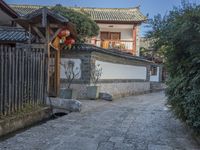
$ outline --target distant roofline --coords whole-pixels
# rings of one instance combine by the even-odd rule
[[[136,9],[136,10],[140,9],[140,6],[130,7],[129,7],[123,8],[125,7],[121,8],[115,8],[117,7],[113,8],[112,7],[110,8],[109,8],[105,7],[107,8],[101,7],[78,7],[80,6],[76,7],[74,6],[70,6],[60,5],[67,8],[73,8],[77,9],[75,8],[80,9],[120,9],[124,10],[125,9],[129,10],[133,9],[131,10]],[[26,7],[30,7],[28,6],[33,7],[50,7],[48,8],[53,7],[59,4],[53,5],[42,5],[28,4],[13,4],[9,3],[9,6],[15,6]]]
[[[19,16],[17,12],[12,9],[9,4],[8,4],[2,0],[0,0],[0,8],[11,16],[11,17],[16,18]]]
[[[107,8],[89,7],[78,7],[66,6],[60,5],[62,6],[69,9],[73,9],[73,10],[82,12],[82,9],[85,13],[89,13],[91,16],[92,20],[93,20],[98,23],[105,23],[122,24],[141,24],[141,23],[146,21],[147,20],[147,16],[143,15],[139,8],[140,8],[140,6],[124,8]],[[90,11],[94,11],[98,12],[102,11],[102,12],[106,11],[105,12],[115,13],[119,11],[126,11],[130,12],[128,14],[132,13],[136,13],[140,16],[139,19],[130,19],[130,16],[129,19],[121,19],[123,20],[117,19],[112,19],[102,18],[102,16],[99,18],[95,16],[94,18],[92,14],[90,14]],[[26,9],[26,8],[31,10],[32,9],[39,9],[45,7],[49,8],[50,9],[57,5],[52,6],[43,5],[39,5],[21,4],[10,4],[10,5],[13,9],[17,8],[18,9]],[[58,5],[60,4],[56,4]]]

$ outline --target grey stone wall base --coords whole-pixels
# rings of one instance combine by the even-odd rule
[[[6,120],[0,120],[0,137],[15,131],[21,129],[22,129],[29,126],[46,119],[50,118],[51,114],[51,109],[48,107],[47,107],[37,110],[36,111],[21,115],[22,116],[17,116],[9,118],[6,118]]]
[[[133,96],[141,95],[151,93],[151,90],[146,90],[148,91],[141,91],[130,93],[118,94],[117,96],[117,94],[113,96],[113,99],[117,99],[126,97]]]
[[[167,87],[165,83],[155,82],[150,82],[150,86],[151,92],[156,92],[161,91],[166,89]]]
[[[130,82],[124,83],[118,82],[120,83],[101,83],[99,84],[100,88],[100,93],[106,93],[112,95],[113,100],[114,99],[128,96],[142,94],[149,92],[150,92],[150,82]],[[71,87],[77,91],[77,98],[80,99],[87,99],[87,84],[72,84],[72,86]]]
[[[150,91],[150,83],[148,82],[129,82],[127,83],[110,83],[100,84],[101,89],[100,92],[105,93],[111,94],[113,97],[113,99],[135,95],[142,94],[146,93]]]
[[[53,107],[53,111],[55,108],[57,112],[59,109],[63,111],[76,112],[80,112],[82,107],[82,103],[80,101],[72,99],[55,98],[54,98],[50,98],[46,100],[46,104],[50,106],[51,107]]]

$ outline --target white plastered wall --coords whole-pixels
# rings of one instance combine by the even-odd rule
[[[107,62],[100,61],[96,61],[96,65],[100,65],[100,66],[102,69],[102,74],[101,79],[131,79],[142,80],[146,80],[147,70],[148,69],[144,66],[136,66],[130,65],[118,64]]]
[[[160,73],[159,70],[160,72],[159,67],[157,67],[157,71],[156,75],[150,75],[150,81],[155,82],[159,82],[159,77]]]
[[[69,63],[67,62],[69,61],[73,61],[74,63],[74,73],[77,74],[78,72],[78,75],[74,78],[76,79],[80,79],[81,77],[81,60],[79,59],[73,59],[65,58],[61,58],[61,64]],[[60,78],[62,79],[66,79],[65,70],[63,66],[64,65],[61,65],[60,70]]]

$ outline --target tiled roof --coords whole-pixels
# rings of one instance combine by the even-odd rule
[[[132,8],[85,8],[75,7],[71,7],[72,9],[83,12],[84,13],[89,14],[92,19],[96,21],[114,21],[131,22],[139,22],[144,21],[147,19],[140,11],[138,7]],[[31,5],[10,5],[19,15],[23,15],[22,16],[32,12],[40,8],[44,7],[45,6]],[[47,7],[50,8],[50,7],[51,6]]]
[[[0,26],[0,41],[9,42],[23,42],[28,40],[28,38],[27,34],[24,29],[20,28],[12,27],[4,27]]]
[[[142,21],[146,20],[146,17],[140,12],[139,8],[84,8],[80,10],[90,15],[93,20],[98,21],[128,21],[132,22],[131,21],[135,22]],[[76,9],[78,8],[73,8]]]
[[[33,12],[38,9],[42,8],[42,6],[37,5],[39,6],[29,5],[10,5],[11,8],[17,12],[20,16],[24,16]]]
[[[49,9],[45,7],[39,9],[37,9],[33,11],[32,12],[27,14],[21,17],[24,19],[26,19],[30,20],[34,18],[35,17],[42,16],[44,11],[45,13],[46,11],[46,14],[49,18],[49,16],[54,18],[54,20],[56,20],[62,23],[68,23],[69,21],[68,19],[57,13],[56,13]]]
[[[134,60],[141,61],[149,63],[153,63],[153,62],[141,57],[135,56],[132,55],[132,54],[121,51],[117,49],[106,49],[99,47],[89,44],[75,44],[75,46],[74,44],[70,50],[73,51],[82,51],[93,52],[93,51],[107,54],[116,56],[121,57],[128,59],[132,59]]]

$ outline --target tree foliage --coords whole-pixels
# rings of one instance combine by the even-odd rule
[[[184,121],[190,126],[199,134],[200,132],[200,6],[198,5],[182,2],[182,6],[178,8],[174,8],[169,14],[164,17],[160,15],[155,16],[151,23],[152,27],[152,31],[148,33],[149,37],[157,39],[155,45],[158,49],[162,48],[164,55],[166,59],[166,66],[168,71],[169,77],[167,82],[168,88],[166,92],[168,96],[168,101],[172,106],[172,108],[175,114]]]
[[[91,19],[88,15],[83,12],[79,11],[76,11],[70,8],[64,7],[60,5],[57,5],[51,9],[56,12],[69,19],[69,21],[75,25],[77,32],[77,41],[78,43],[82,43],[86,41],[87,39],[98,35],[99,29],[98,25],[92,20]]]

